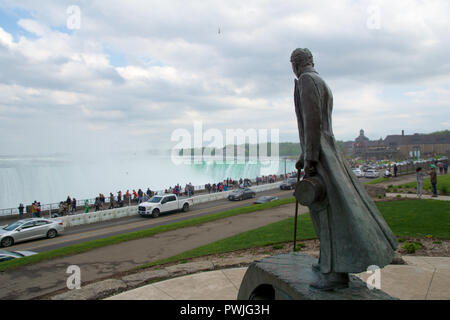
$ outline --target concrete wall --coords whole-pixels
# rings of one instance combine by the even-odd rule
[[[75,226],[89,224],[117,219],[125,217],[137,215],[138,213],[138,206],[130,206],[121,208],[100,211],[67,216],[56,218],[58,220],[62,220],[66,228],[74,227]],[[217,200],[226,199],[231,192],[232,191],[220,192],[197,196],[193,196],[194,205]],[[250,187],[256,192],[260,192],[268,190],[278,189],[282,182],[274,183]]]

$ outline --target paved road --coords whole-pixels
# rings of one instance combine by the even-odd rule
[[[143,264],[172,256],[234,235],[288,218],[294,215],[294,204],[289,204],[280,207],[231,217],[203,224],[162,233],[151,237],[130,241],[93,250],[88,252],[38,263],[3,272],[0,272],[0,299],[33,299],[66,288],[66,282],[69,275],[65,273],[69,265],[76,265],[80,267],[82,284],[110,277],[117,273],[126,271]],[[304,207],[300,207],[300,213],[309,211]]]
[[[203,216],[251,204],[255,199],[234,202],[224,199],[195,205],[189,212],[174,213],[163,215],[156,219],[148,218],[144,218],[138,215],[110,221],[101,222],[89,225],[78,226],[66,229],[64,234],[54,239],[44,239],[21,243],[8,248],[8,250],[28,250],[38,252],[42,252],[88,241],[107,237],[141,230]],[[277,189],[257,193],[257,197],[267,195],[272,195],[277,196],[281,199],[292,196],[292,191],[282,191]]]

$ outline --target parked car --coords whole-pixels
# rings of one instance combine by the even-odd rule
[[[171,194],[167,194],[165,195],[158,195],[153,197],[147,201],[143,202],[139,205],[138,210],[139,214],[144,217],[150,217],[156,218],[162,213],[178,211],[182,211],[184,212],[188,211],[193,204],[193,198],[178,199],[177,195]]]
[[[357,178],[359,178],[363,177],[363,174],[361,170],[356,168],[353,168],[352,170],[354,174],[355,174]]]
[[[378,178],[379,176],[379,172],[375,170],[371,169],[370,169],[365,172],[365,177],[368,178]]]
[[[246,188],[242,189],[238,189],[234,191],[228,196],[228,200],[232,201],[236,201],[253,198],[256,197],[256,194],[252,189]]]
[[[0,228],[0,246],[4,247],[8,247],[16,243],[41,238],[53,238],[64,231],[63,221],[59,220],[53,220],[41,218],[31,218],[20,220],[10,225]]]
[[[252,203],[255,204],[260,204],[270,202],[277,200],[279,200],[279,198],[275,196],[263,196],[259,198],[254,202]]]
[[[30,251],[14,251],[0,250],[0,263],[3,262],[15,259],[33,255],[37,254],[36,252]]]
[[[280,185],[280,189],[283,190],[290,190],[295,189],[295,188],[297,184],[297,179],[295,178],[290,178],[286,180]]]

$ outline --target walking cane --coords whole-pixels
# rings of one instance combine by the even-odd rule
[[[296,200],[295,214],[294,231],[294,245],[293,250],[295,253],[296,249],[296,243],[297,227],[298,211],[299,203],[297,199]],[[299,170],[298,169],[297,178],[297,186],[300,180],[300,175],[301,171]]]

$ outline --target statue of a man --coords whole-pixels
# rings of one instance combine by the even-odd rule
[[[348,273],[358,273],[366,271],[369,266],[383,267],[392,261],[398,244],[395,237],[375,205],[338,150],[332,130],[332,119],[333,97],[330,89],[314,68],[313,56],[308,49],[296,49],[291,56],[292,67],[296,77],[294,98],[302,153],[297,163],[297,169],[305,169],[305,179],[313,177],[320,178],[325,192],[325,197],[309,206],[311,216],[315,230],[320,240],[320,256],[318,264],[312,266],[319,276],[317,281],[310,286],[322,290],[329,290],[348,286]]]

